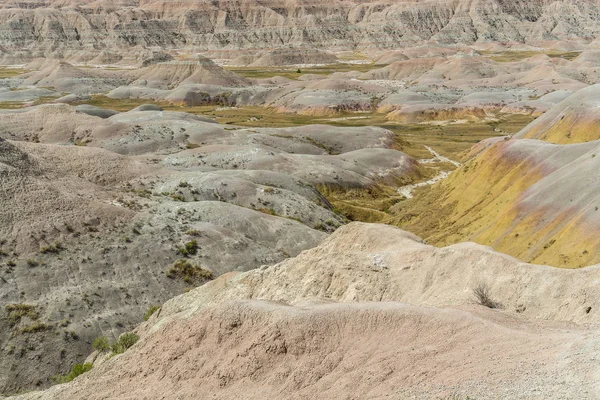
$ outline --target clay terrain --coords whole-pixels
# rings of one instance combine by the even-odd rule
[[[0,399],[498,399],[600,399],[600,227],[600,7],[596,1],[446,0],[416,1],[208,0],[0,0]]]

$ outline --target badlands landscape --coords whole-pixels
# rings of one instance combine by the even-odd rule
[[[287,0],[0,0],[0,398],[21,399],[600,399],[600,4],[591,0]]]

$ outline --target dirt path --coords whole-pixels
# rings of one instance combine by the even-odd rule
[[[398,193],[404,196],[408,199],[410,199],[414,197],[412,193],[416,188],[423,187],[435,184],[445,179],[449,176],[452,171],[448,171],[442,170],[439,174],[432,178],[426,181],[408,185],[404,186],[398,188]],[[419,163],[424,164],[429,164],[441,162],[449,163],[457,167],[457,168],[463,165],[456,161],[443,156],[428,146],[424,146],[432,155],[433,157],[429,159],[425,159],[419,160]]]

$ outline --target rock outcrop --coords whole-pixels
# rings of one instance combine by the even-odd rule
[[[0,45],[9,49],[33,49],[48,53],[67,52],[74,49],[106,49],[112,51],[137,46],[170,48],[223,49],[298,47],[312,46],[347,49],[374,47],[387,48],[433,42],[448,44],[498,41],[506,42],[537,43],[555,41],[592,41],[600,36],[599,7],[595,1],[587,0],[577,2],[540,0],[530,1],[469,0],[401,1],[365,1],[361,0],[324,2],[312,0],[270,1],[245,0],[235,1],[168,1],[164,0],[90,1],[37,0],[33,1],[10,1],[0,5]]]
[[[418,237],[389,226],[354,223],[340,229],[320,246],[277,265],[243,273],[231,273],[166,303],[148,322],[137,329],[142,339],[125,354],[111,358],[68,385],[56,386],[44,392],[23,395],[19,399],[106,398],[183,398],[212,397],[226,399],[268,397],[286,399],[315,398],[352,398],[379,399],[393,394],[399,398],[530,398],[595,397],[599,394],[597,382],[590,378],[599,372],[595,357],[600,344],[597,336],[598,266],[585,270],[569,271],[527,264],[472,243],[440,249],[423,244]],[[472,289],[483,283],[487,286],[498,311],[475,305]]]

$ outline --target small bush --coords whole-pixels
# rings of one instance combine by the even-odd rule
[[[32,320],[36,320],[39,318],[39,314],[36,311],[34,305],[22,304],[6,304],[5,309],[8,314],[6,319],[11,326],[15,326],[20,322],[22,318],[26,316]]]
[[[139,336],[135,333],[129,332],[130,333],[125,333],[120,336],[118,341],[111,346],[111,349],[114,354],[121,354],[131,347],[139,340]]]
[[[185,243],[183,247],[182,247],[178,250],[180,254],[184,257],[188,257],[192,255],[196,255],[198,251],[199,247],[199,246],[196,240],[192,240],[191,242]]]
[[[473,294],[477,303],[488,308],[493,309],[499,308],[501,305],[493,300],[492,300],[488,284],[480,283],[473,290]]]
[[[28,259],[26,262],[28,266],[32,268],[35,267],[39,266],[39,262],[36,260],[32,259]]]
[[[186,202],[186,200],[184,196],[178,193],[174,193],[170,195],[170,196],[173,200],[182,202]]]
[[[160,309],[160,306],[153,306],[145,313],[144,317],[144,321],[148,321],[153,314],[158,310]]]
[[[67,375],[54,377],[54,380],[58,383],[67,383],[72,381],[79,376],[89,371],[93,368],[93,363],[86,363],[84,364],[76,364],[72,369]]]
[[[277,214],[275,210],[271,208],[261,208],[256,211],[258,211],[268,215],[277,216]]]
[[[211,271],[205,269],[199,266],[192,264],[189,260],[181,259],[174,263],[167,272],[166,276],[171,279],[182,279],[186,283],[191,285],[200,284],[207,280],[212,279],[213,275]]]
[[[111,345],[107,337],[102,336],[95,339],[92,345],[93,350],[95,350],[101,352],[106,352],[110,350],[111,346]]]
[[[57,242],[53,245],[45,246],[40,248],[40,253],[45,254],[57,254],[61,252],[64,248],[60,242]]]
[[[34,324],[23,327],[20,331],[22,333],[34,333],[43,332],[49,330],[53,328],[52,326],[44,323],[39,322],[35,322]]]

